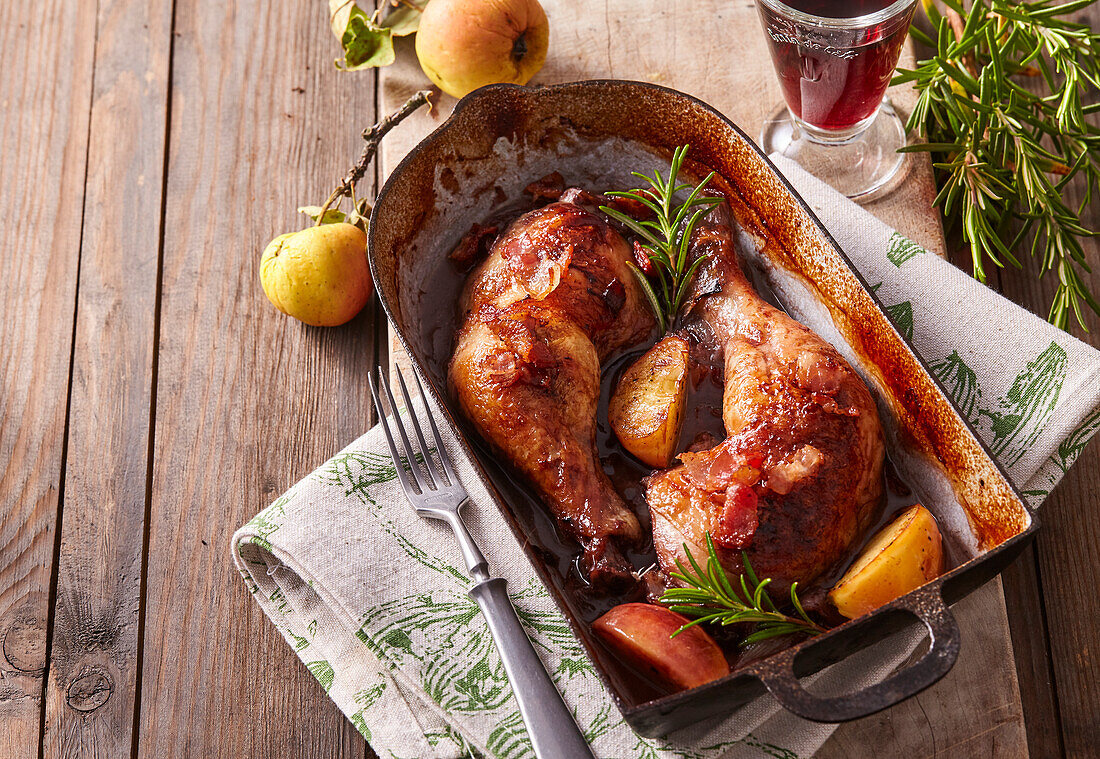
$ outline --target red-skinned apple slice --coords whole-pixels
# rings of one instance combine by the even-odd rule
[[[636,602],[616,605],[593,623],[593,631],[625,661],[658,683],[674,691],[696,687],[729,674],[729,666],[721,650],[712,638],[698,626],[690,628],[673,637],[673,633],[689,622],[687,618],[662,606]]]

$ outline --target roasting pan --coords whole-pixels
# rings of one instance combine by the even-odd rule
[[[461,99],[450,118],[407,155],[382,187],[369,223],[369,261],[380,299],[400,341],[442,409],[503,518],[525,549],[628,723],[643,736],[662,735],[712,716],[730,713],[767,690],[788,710],[811,721],[838,722],[870,715],[915,694],[945,676],[958,656],[961,634],[948,606],[991,579],[1020,553],[1038,530],[1038,521],[923,364],[899,334],[870,289],[800,197],[740,129],[708,105],[683,93],[646,83],[600,80],[541,87],[493,85]],[[879,406],[891,461],[919,498],[937,516],[956,568],[872,613],[694,689],[662,697],[641,697],[630,685],[630,677],[590,632],[582,606],[568,590],[570,567],[559,559],[564,542],[530,492],[498,464],[463,419],[446,391],[445,373],[452,346],[449,331],[424,327],[439,322],[440,309],[453,309],[459,285],[446,257],[466,230],[532,182],[556,170],[571,184],[597,189],[632,186],[629,171],[666,167],[673,148],[690,143],[690,159],[719,174],[733,191],[731,200],[744,252],[759,267],[783,307],[836,346],[866,379]],[[928,652],[875,686],[830,698],[812,694],[798,681],[920,620],[929,635]]]

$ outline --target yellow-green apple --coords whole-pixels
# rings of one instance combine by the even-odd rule
[[[432,0],[424,9],[416,36],[415,49],[422,68],[431,81],[448,94],[460,98],[478,87],[494,83],[525,84],[543,65],[548,50],[549,22],[538,0]]]
[[[356,226],[344,222],[311,227],[278,236],[269,243],[262,255],[260,269],[261,282],[268,299],[281,311],[313,326],[337,326],[350,320],[367,304],[372,292],[371,276],[366,258],[366,234]]]

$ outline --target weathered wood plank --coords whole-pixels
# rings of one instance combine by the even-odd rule
[[[1078,757],[1094,756],[1100,739],[1100,696],[1096,684],[1100,678],[1100,626],[1095,622],[1100,616],[1100,600],[1091,590],[1097,583],[1097,568],[1100,564],[1100,519],[1096,507],[1100,500],[1100,448],[1094,444],[1084,454],[1044,505],[1042,513],[1043,529],[1037,538],[1039,566],[1062,733],[1066,755]],[[1092,275],[1093,288],[1100,287],[1100,278]],[[1100,345],[1094,337],[1092,345]],[[1025,628],[1020,634],[1029,634]]]
[[[63,472],[64,436],[80,241],[95,36],[95,4],[73,0],[0,15],[0,48],[3,52],[0,105],[0,224],[8,243],[0,260],[0,651],[0,756],[19,759],[38,756],[51,579],[54,566],[55,528]]]
[[[1036,547],[1032,546],[1015,562],[1002,573],[1002,578],[1021,700],[1025,723],[1029,755],[1033,757],[1061,756],[1064,752],[1060,718],[1053,676],[1053,665],[1050,659],[1050,641],[1042,599],[1042,587],[1038,575]]]
[[[153,481],[151,495],[148,583],[138,756],[267,757],[364,756],[364,743],[249,597],[229,558],[229,538],[234,529],[371,424],[365,377],[375,358],[374,324],[367,313],[341,329],[310,329],[280,314],[267,303],[257,276],[261,249],[274,234],[309,223],[294,207],[322,200],[360,150],[359,130],[374,121],[375,80],[372,74],[339,74],[330,63],[336,52],[321,6],[289,0],[211,3],[200,0],[176,0]]]
[[[102,0],[99,5],[87,175],[69,415],[68,446],[56,599],[45,709],[44,756],[125,756],[131,749],[139,659],[139,621],[157,292],[157,277],[171,24],[171,0]]]

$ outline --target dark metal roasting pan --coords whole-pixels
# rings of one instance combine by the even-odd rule
[[[599,676],[634,729],[646,736],[660,735],[718,714],[728,714],[767,690],[789,711],[816,721],[837,722],[869,715],[915,694],[945,676],[958,656],[961,633],[948,607],[999,573],[1032,540],[1039,524],[993,459],[889,320],[880,303],[805,203],[741,129],[703,102],[673,90],[645,83],[607,80],[538,87],[499,85],[480,89],[459,102],[450,118],[406,156],[382,187],[369,224],[369,259],[379,295],[399,338],[447,416],[483,482],[594,663]],[[687,143],[692,161],[717,172],[734,191],[731,203],[746,247],[785,308],[832,343],[860,371],[877,398],[893,465],[938,519],[957,564],[951,571],[868,615],[740,669],[718,681],[673,695],[643,700],[625,686],[622,671],[592,635],[566,585],[566,571],[546,544],[558,540],[525,488],[515,483],[480,443],[447,394],[444,372],[450,349],[447,336],[432,335],[423,328],[442,309],[454,309],[453,296],[439,293],[439,273],[458,238],[505,199],[518,196],[527,184],[557,170],[569,183],[596,189],[628,186],[630,170],[665,166],[673,149]],[[843,696],[823,697],[807,692],[798,681],[918,620],[931,638],[927,653],[876,685]]]

